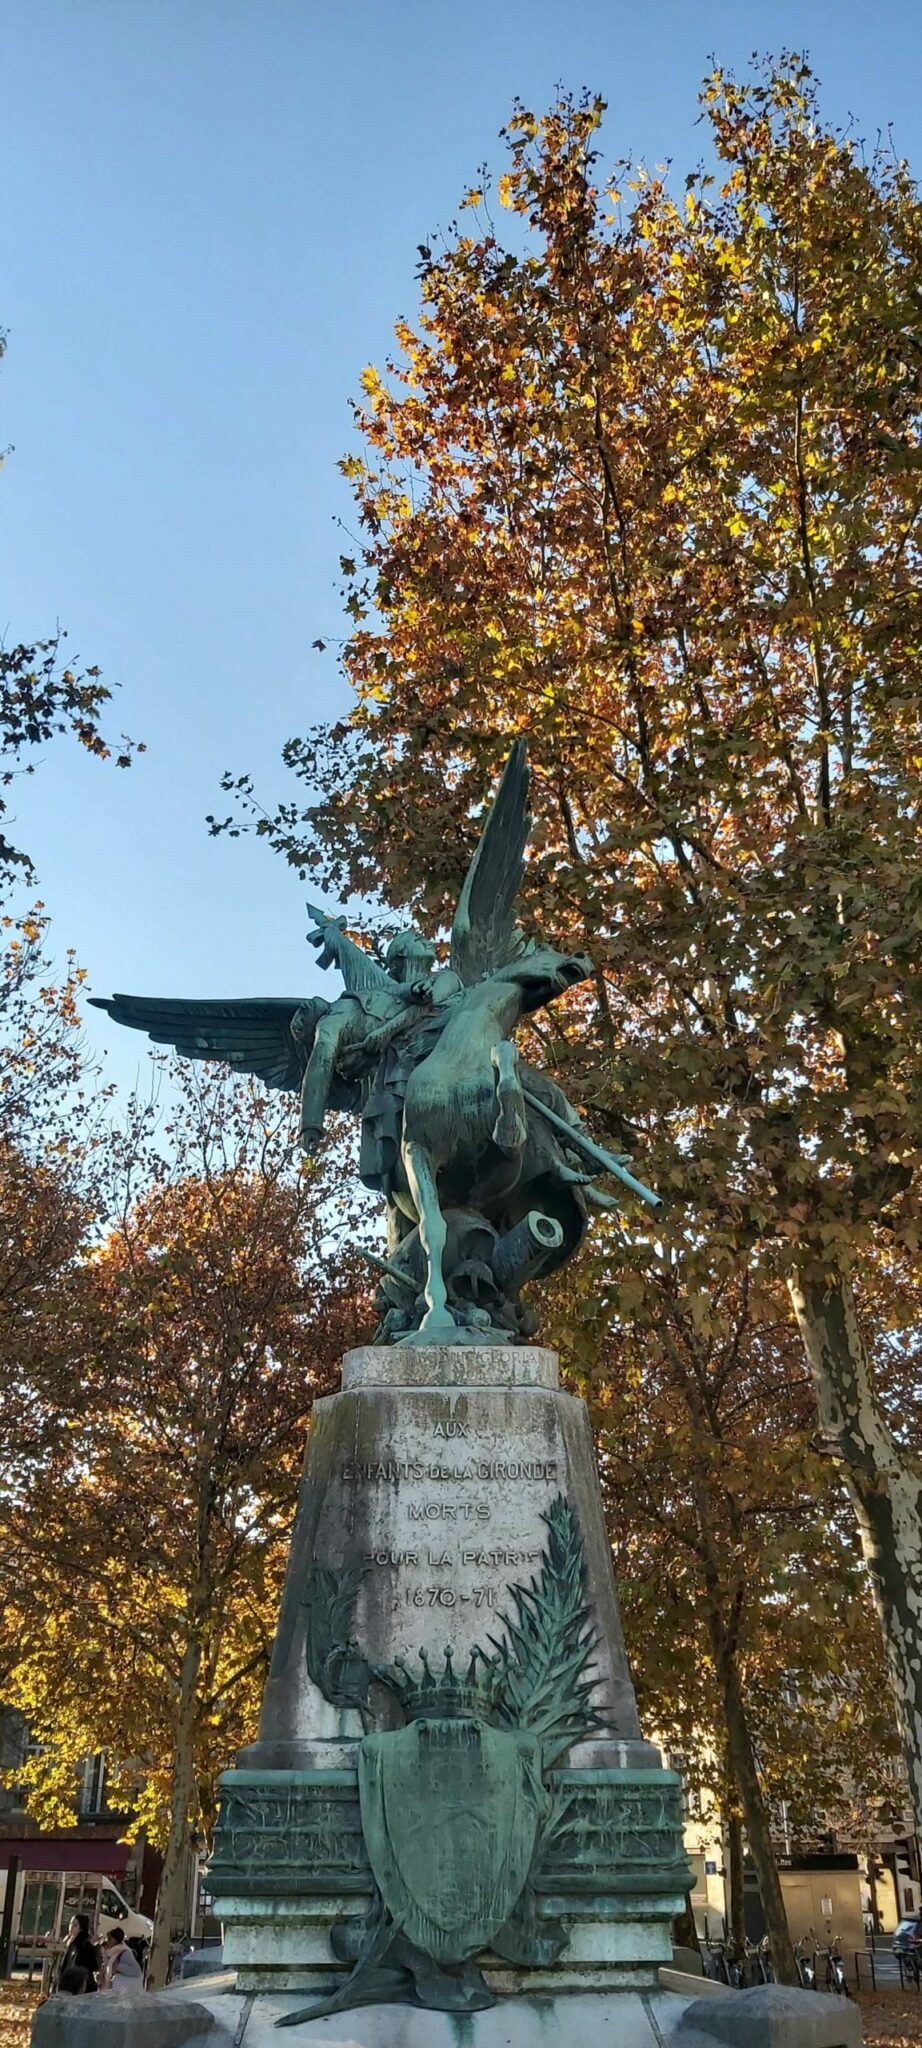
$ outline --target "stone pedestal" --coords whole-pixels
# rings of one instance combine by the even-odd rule
[[[661,1990],[525,1995],[467,2016],[385,2004],[298,2026],[290,2038],[301,2048],[575,2048],[724,2048],[862,2048],[861,2018],[852,2000],[772,1986],[741,1992],[698,1980],[699,1992]],[[300,2002],[292,1993],[241,1993],[230,1976],[204,1981],[199,2002],[191,2006],[183,1987],[137,1998],[99,2001],[57,1996],[36,2013],[32,2029],[33,2048],[155,2048],[265,2048],[281,2048],[278,2027]]]
[[[537,1789],[550,1822],[529,1872],[530,1936],[556,1928],[551,1965],[516,1967],[495,1951],[476,1958],[497,2005],[465,2013],[384,2001],[298,2024],[291,2039],[311,2048],[611,2048],[860,2048],[860,2019],[850,2001],[771,1986],[743,1993],[657,1968],[671,1958],[670,1927],[690,1878],[682,1850],[680,1785],[640,1735],[623,1645],[588,1424],[583,1404],[558,1390],[556,1357],[543,1349],[407,1349],[353,1351],[345,1361],[342,1392],[315,1408],[287,1580],[258,1741],[226,1776],[210,1884],[225,1927],[228,1974],[140,1999],[54,1997],[34,2018],[34,2048],[122,2047],[267,2048],[308,2003],[336,1990],[348,1967],[330,1938],[367,1911],[375,1892],[361,1796],[365,1729],[357,1711],[331,1703],[309,1674],[307,1632],[315,1627],[317,1582],[346,1588],[350,1643],[347,1657],[321,1663],[327,1691],[345,1692],[357,1661],[421,1671],[420,1651],[431,1661],[436,1709],[444,1647],[459,1671],[476,1643],[502,1642],[520,1587],[539,1581],[547,1559],[549,1523],[563,1499],[580,1575],[598,1727],[544,1769]],[[457,1789],[443,1780],[434,1798],[410,1815],[438,1849],[464,1821]],[[366,1718],[385,1731],[395,1723],[395,1692],[385,1684],[370,1690]],[[484,1861],[496,1851],[486,1827]]]
[[[489,1653],[514,1609],[513,1590],[537,1579],[547,1550],[549,1510],[563,1497],[582,1543],[585,1599],[595,1639],[588,1670],[597,1725],[546,1774],[558,1818],[533,1875],[537,1923],[564,1925],[567,1943],[551,1967],[517,1966],[489,1952],[477,1958],[491,1989],[525,1994],[650,1987],[671,1953],[670,1922],[681,1906],[689,1875],[682,1848],[680,1785],[640,1734],[623,1639],[585,1404],[559,1389],[556,1355],[538,1347],[405,1347],[354,1350],[345,1359],[341,1393],[315,1405],[286,1584],[258,1739],[226,1776],[210,1886],[225,1927],[225,1956],[242,1990],[309,1988],[324,1996],[347,1971],[329,1943],[332,1926],[369,1910],[374,1892],[359,1800],[358,1751],[366,1730],[354,1707],[332,1705],[309,1674],[306,1637],[317,1568],[356,1588],[349,1620],[349,1638],[368,1663],[422,1672],[421,1652],[437,1675],[450,1648],[453,1670],[462,1673],[476,1644]],[[392,1730],[403,1718],[386,1686],[372,1686],[369,1697],[373,1726]],[[435,1807],[430,1829],[452,1831],[450,1808]]]

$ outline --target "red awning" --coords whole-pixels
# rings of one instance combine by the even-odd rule
[[[128,1845],[111,1839],[64,1839],[42,1836],[43,1837],[0,1838],[0,1869],[8,1868],[10,1856],[18,1856],[23,1870],[72,1871],[118,1878],[124,1876],[130,1851]]]

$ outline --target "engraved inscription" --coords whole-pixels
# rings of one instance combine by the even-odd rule
[[[469,1549],[462,1549],[460,1556],[462,1565],[466,1566],[471,1565],[481,1569],[503,1566],[508,1568],[539,1564],[542,1556],[541,1546],[528,1549],[487,1548]]]
[[[404,1481],[421,1482],[426,1475],[425,1468],[420,1462],[402,1460],[393,1460],[370,1462],[346,1460],[341,1467],[341,1477],[347,1485],[397,1485]]]
[[[474,1586],[470,1592],[456,1590],[448,1586],[405,1585],[397,1595],[395,1605],[418,1610],[435,1606],[450,1607],[494,1608],[498,1603],[500,1591],[496,1586]]]
[[[504,1612],[509,1584],[540,1569],[545,1533],[541,1512],[560,1487],[565,1469],[536,1409],[534,1430],[512,1431],[504,1404],[472,1393],[439,1399],[428,1391],[416,1404],[409,1396],[407,1425],[393,1438],[356,1438],[337,1469],[344,1496],[343,1523],[357,1534],[356,1549],[335,1563],[355,1563],[364,1573],[362,1618],[375,1654],[411,1656],[428,1640],[434,1610],[455,1617],[448,1633],[461,1656],[472,1647],[482,1626],[479,1616]],[[390,1614],[393,1639],[386,1633],[385,1616]]]
[[[557,1462],[552,1460],[519,1460],[473,1459],[462,1465],[424,1464],[413,1461],[393,1460],[370,1462],[346,1460],[341,1467],[341,1477],[346,1484],[398,1485],[403,1481],[506,1481],[527,1480],[553,1485],[557,1484],[558,1470]]]
[[[420,1521],[432,1522],[441,1521],[451,1523],[475,1520],[482,1523],[490,1520],[491,1510],[486,1502],[461,1502],[457,1503],[424,1501],[410,1501],[408,1505],[408,1515],[411,1522]]]

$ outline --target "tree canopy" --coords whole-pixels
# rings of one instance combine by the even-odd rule
[[[808,64],[791,54],[738,80],[716,69],[702,87],[708,158],[685,179],[601,159],[602,100],[562,96],[543,117],[518,105],[506,130],[507,169],[466,192],[457,223],[420,246],[418,316],[397,322],[397,354],[363,373],[357,445],[341,465],[354,490],[359,533],[342,566],[349,633],[341,652],[354,703],[345,721],[291,742],[285,758],[307,789],[265,816],[244,776],[227,782],[281,854],[338,892],[370,890],[440,929],[470,853],[478,813],[514,734],[527,732],[535,779],[536,837],[525,885],[526,920],[591,953],[598,965],[592,1006],[577,998],[548,1025],[543,1048],[598,1124],[642,1144],[645,1172],[668,1199],[663,1231],[695,1301],[747,1270],[764,1285],[787,1284],[818,1395],[822,1430],[848,1481],[884,1629],[918,1808],[922,1812],[922,1645],[911,1590],[922,1568],[917,1434],[887,1401],[894,1346],[915,1351],[912,1293],[880,1294],[879,1274],[917,1262],[922,1124],[922,867],[919,860],[920,682],[920,196],[905,162],[827,123]],[[613,1309],[623,1333],[648,1289],[644,1273],[628,1269]]]
[[[34,751],[60,735],[71,734],[81,746],[100,759],[114,758],[117,767],[129,767],[134,753],[144,748],[123,736],[115,746],[103,733],[100,720],[112,694],[98,666],[92,664],[81,670],[68,664],[64,656],[65,636],[59,629],[52,638],[0,647],[0,788],[8,791],[18,775],[35,773]],[[0,828],[0,897],[5,896],[16,881],[34,881],[34,867],[29,853],[9,840]],[[7,335],[0,329],[0,364],[6,352]],[[0,797],[0,821],[8,814],[8,797]]]
[[[180,1918],[189,1830],[208,1840],[216,1809],[218,1774],[254,1733],[273,1635],[312,1401],[334,1387],[337,1362],[369,1313],[362,1267],[335,1239],[343,1224],[336,1161],[302,1174],[293,1167],[288,1105],[272,1110],[254,1089],[192,1072],[163,1131],[138,1105],[125,1132],[109,1140],[108,1227],[85,1236],[69,1262],[65,1292],[66,1368],[53,1379],[28,1356],[19,1367],[44,1424],[2,1505],[8,1606],[6,1702],[22,1712],[38,1745],[21,1777],[38,1818],[59,1824],[72,1816],[76,1767],[87,1753],[106,1749],[112,1790],[166,1855],[155,1930],[154,1982],[164,1975],[172,1923]]]
[[[458,222],[420,248],[418,317],[398,323],[395,359],[363,373],[356,446],[342,463],[355,495],[358,536],[342,559],[351,713],[285,750],[303,791],[268,817],[245,776],[227,779],[263,836],[317,883],[443,930],[512,736],[528,734],[537,821],[523,894],[524,923],[594,957],[595,983],[532,1024],[531,1056],[552,1066],[604,1136],[633,1148],[666,1201],[656,1223],[604,1221],[548,1298],[548,1319],[593,1410],[635,1664],[647,1713],[688,1752],[707,1729],[728,1803],[741,1800],[764,1886],[773,1897],[766,1810],[782,1797],[800,1813],[841,1768],[868,1802],[879,1796],[893,1737],[876,1691],[869,1586],[882,1612],[918,1807],[922,1808],[922,1643],[912,1601],[921,1565],[917,1409],[922,1027],[919,560],[922,207],[906,165],[827,125],[808,66],[789,56],[740,82],[716,70],[702,91],[710,155],[685,181],[600,158],[601,100],[562,96],[543,117],[517,106],[505,134],[507,169],[466,193]],[[30,1770],[36,1810],[59,1815],[81,1751],[105,1745],[143,1795],[137,1812],[167,1849],[157,1969],[191,1817],[209,1826],[216,1773],[254,1724],[304,1426],[366,1299],[360,1266],[329,1257],[328,1227],[341,1195],[335,1158],[299,1179],[258,1095],[193,1089],[160,1150],[137,1115],[128,1138],[104,1150],[105,1199],[69,1143],[37,1143],[29,1071],[73,1081],[74,978],[23,1013],[7,1082],[0,1054],[0,1220],[32,1253],[0,1286],[0,1370],[11,1389],[15,1483],[3,1500],[3,1541],[26,1595],[9,1613],[9,1688],[45,1744]],[[53,650],[17,650],[8,668],[7,758],[63,724],[99,752],[97,678],[58,677]],[[857,1509],[865,1563],[843,1508],[842,1473]],[[33,1037],[42,1014],[56,1057],[38,1061]]]

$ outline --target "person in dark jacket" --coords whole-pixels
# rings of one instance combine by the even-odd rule
[[[90,1934],[90,1923],[87,1914],[80,1913],[73,1916],[68,1926],[68,1945],[62,1960],[59,1981],[63,1989],[66,1976],[68,1980],[66,1988],[76,1990],[78,1972],[82,1980],[78,1989],[88,1993],[97,1991],[97,1976],[100,1966],[100,1953]]]

